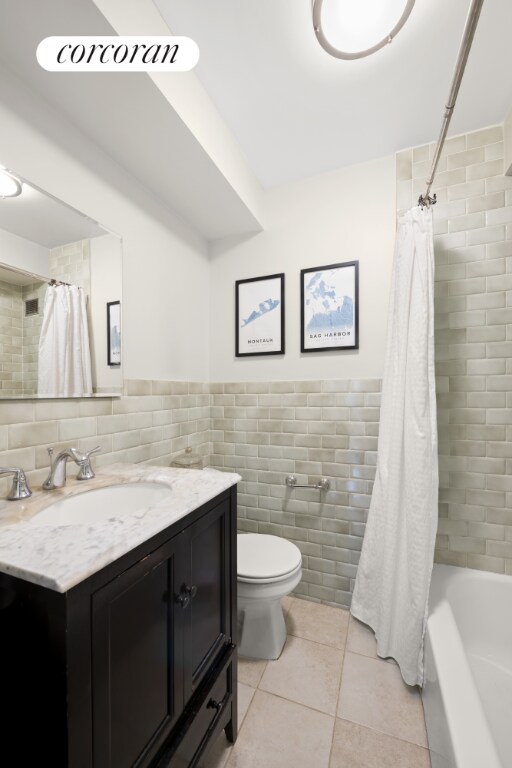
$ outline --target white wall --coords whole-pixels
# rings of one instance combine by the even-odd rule
[[[90,305],[90,313],[92,330],[91,335],[91,358],[94,383],[97,391],[116,391],[123,386],[123,353],[121,357],[121,366],[107,366],[107,315],[106,308],[107,302],[121,300],[121,312],[125,309],[122,294],[122,247],[121,240],[115,235],[110,234],[90,239],[91,282]]]
[[[266,191],[265,231],[250,237],[218,241],[212,245],[210,373],[212,381],[278,380],[381,377],[383,370],[386,325],[395,229],[395,157],[386,157],[373,162],[357,165]],[[359,259],[360,303],[360,347],[358,351],[300,353],[300,269]],[[236,358],[234,353],[235,315],[235,280],[279,272],[285,272],[286,352],[284,356]]]
[[[44,276],[49,276],[49,250],[38,244],[4,230],[0,228],[0,262],[24,270]]]
[[[208,375],[208,331],[209,281],[208,252],[206,242],[169,211],[81,133],[79,127],[64,120],[12,74],[3,69],[0,73],[0,133],[3,163],[46,191],[86,214],[123,238],[123,345],[125,378],[192,380],[206,380]]]

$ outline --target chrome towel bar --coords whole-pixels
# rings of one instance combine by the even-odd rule
[[[329,479],[325,478],[320,478],[316,484],[298,484],[296,475],[288,475],[285,480],[286,485],[291,488],[305,488],[314,489],[322,491],[329,491],[331,483]]]

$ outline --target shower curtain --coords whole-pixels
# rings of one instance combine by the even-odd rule
[[[423,641],[438,515],[438,474],[434,347],[434,312],[433,303],[434,259],[431,209],[416,207],[399,216],[388,321],[386,355],[384,370],[376,475],[351,608],[353,616],[372,627],[376,635],[378,656],[393,657],[398,663],[405,683],[423,685]]]
[[[92,394],[91,363],[85,297],[83,289],[73,285],[48,285],[45,297],[43,319],[39,344],[38,371],[38,395],[74,397]]]

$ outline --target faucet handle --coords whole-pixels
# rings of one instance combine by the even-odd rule
[[[97,446],[90,451],[83,453],[80,458],[79,465],[80,463],[80,468],[77,474],[76,480],[85,480],[92,479],[95,475],[95,474],[90,463],[90,458],[92,454],[96,453],[101,451],[101,446]]]
[[[14,474],[11,490],[6,498],[9,500],[19,500],[30,497],[33,493],[30,489],[23,469],[13,467],[15,468],[0,468],[0,474]]]
[[[51,464],[53,460],[53,456],[54,450],[52,447],[47,447],[47,452],[49,456],[50,461],[50,465]]]
[[[86,459],[89,459],[91,455],[96,453],[101,452],[101,446],[97,445],[99,446],[97,446],[88,452],[85,452],[84,456],[85,454]]]

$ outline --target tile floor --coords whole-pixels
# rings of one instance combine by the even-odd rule
[[[271,662],[239,660],[239,735],[235,746],[231,746],[222,733],[200,768],[430,768],[423,712],[419,691],[405,685],[395,663],[377,658],[373,633],[350,616],[348,611],[295,598],[286,598],[283,602],[289,636],[280,659]]]

